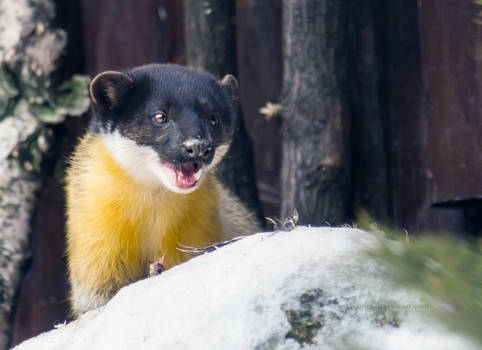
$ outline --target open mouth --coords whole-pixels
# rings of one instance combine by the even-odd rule
[[[203,171],[203,167],[201,163],[197,162],[185,162],[187,163],[175,164],[169,163],[165,163],[165,166],[170,169],[171,177],[172,182],[180,189],[187,189],[195,186],[198,182],[201,177]]]

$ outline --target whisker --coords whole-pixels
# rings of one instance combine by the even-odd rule
[[[188,246],[178,243],[176,248],[179,252],[180,251],[189,255],[196,256],[201,255],[207,252],[211,252],[220,248],[224,246],[248,237],[249,236],[238,236],[231,239],[219,242],[214,244],[199,248],[197,247],[192,247]]]

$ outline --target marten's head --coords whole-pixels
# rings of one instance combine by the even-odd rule
[[[151,64],[123,72],[110,71],[99,74],[93,80],[90,87],[91,96],[93,101],[94,127],[103,137],[114,158],[137,179],[154,186],[163,185],[172,191],[180,193],[187,193],[196,189],[209,169],[220,161],[229,148],[235,121],[235,102],[238,96],[238,83],[233,76],[227,75],[219,82],[211,75],[175,65]]]

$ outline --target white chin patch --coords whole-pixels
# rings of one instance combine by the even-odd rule
[[[197,189],[202,181],[206,173],[206,168],[199,163],[187,163],[180,166],[162,162],[156,152],[151,148],[147,146],[141,146],[137,144],[132,140],[123,136],[117,131],[110,134],[103,134],[102,136],[107,147],[116,161],[127,170],[133,178],[147,185],[155,187],[163,186],[172,191],[178,193],[188,193]]]

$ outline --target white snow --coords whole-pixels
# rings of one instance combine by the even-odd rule
[[[9,155],[15,154],[16,146],[34,133],[38,126],[38,121],[28,111],[28,107],[24,100],[16,105],[15,113],[16,117],[7,116],[0,121],[0,247],[0,282],[2,286],[2,297],[0,303],[0,349],[6,348],[8,341],[8,331],[10,327],[8,318],[10,313],[10,302],[20,281],[22,265],[26,259],[29,234],[31,230],[30,223],[31,214],[36,200],[36,192],[40,183],[39,179],[25,174],[20,168],[18,162],[9,160]]]
[[[17,0],[13,1],[5,0],[0,0],[0,17],[3,19],[0,22],[0,31],[3,35],[0,35],[0,62],[9,61],[14,57],[16,48],[20,41],[34,29],[35,25],[34,21],[32,21],[33,14],[32,7],[27,5],[27,0]]]
[[[0,121],[0,162],[3,162],[12,152],[18,144],[24,141],[38,129],[39,121],[28,112],[28,104],[23,100],[21,100],[16,107],[15,112],[15,116],[9,116],[1,120]],[[7,178],[0,178],[0,186],[6,186]]]
[[[395,290],[384,277],[383,270],[364,253],[365,248],[375,246],[378,241],[371,234],[352,228],[311,228],[301,227],[289,232],[260,233],[191,260],[166,271],[159,276],[140,281],[124,288],[104,307],[86,314],[76,321],[22,343],[16,349],[210,349],[297,349],[303,346],[289,335],[292,328],[288,314],[307,315],[319,323],[311,344],[307,344],[302,348],[324,349],[355,348],[380,349],[476,349],[467,339],[426,321],[422,316],[424,311],[414,309],[427,307],[418,296],[402,290]],[[385,312],[379,312],[380,305],[398,304],[388,307]]]

